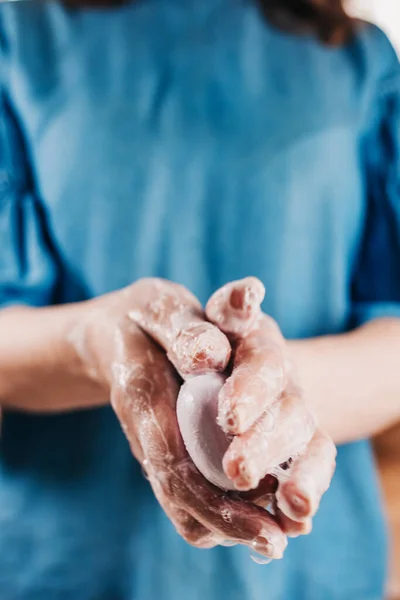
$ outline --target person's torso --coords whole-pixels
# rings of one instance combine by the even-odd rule
[[[343,49],[325,49],[314,41],[282,34],[265,24],[255,4],[230,0],[184,1],[177,0],[142,0],[112,11],[67,11],[56,5],[4,9],[2,17],[7,49],[6,83],[28,146],[37,188],[45,207],[53,243],[63,267],[64,286],[60,301],[80,300],[119,288],[142,276],[161,276],[186,285],[203,301],[222,283],[248,275],[258,276],[268,288],[264,309],[277,319],[287,337],[303,337],[343,331],[348,326],[352,275],[364,225],[365,193],[360,154],[362,120],[368,95],[363,77],[365,39]],[[71,599],[76,600],[154,600],[217,598],[260,600],[380,600],[383,574],[384,541],[369,447],[363,443],[340,448],[337,473],[309,537],[291,541],[284,560],[264,568],[252,563],[245,548],[222,548],[206,552],[190,548],[173,532],[134,461],[110,408],[75,415],[44,417],[7,415],[4,420],[0,466],[0,586],[5,600]]]

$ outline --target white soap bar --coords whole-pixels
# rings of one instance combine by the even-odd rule
[[[222,460],[231,440],[231,436],[224,433],[217,423],[218,403],[218,394],[224,383],[225,378],[217,374],[206,374],[188,379],[183,385],[180,391],[177,402],[177,416],[180,429],[187,450],[195,465],[205,478],[218,487],[225,490],[235,490],[234,486],[224,473],[222,466]]]

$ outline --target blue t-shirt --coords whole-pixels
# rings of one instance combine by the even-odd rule
[[[266,284],[265,310],[278,320],[287,338],[339,333],[380,315],[400,315],[400,67],[386,36],[373,26],[362,27],[350,44],[336,49],[324,47],[314,39],[282,33],[266,23],[252,0],[139,0],[111,10],[69,10],[57,4],[33,3],[1,6],[0,235],[0,304],[25,303],[37,306],[81,300],[119,288],[143,276],[160,276],[183,283],[204,302],[221,283],[254,274]],[[0,600],[376,600],[382,599],[386,559],[385,528],[369,443],[363,442],[339,448],[337,473],[315,520],[312,535],[291,541],[284,559],[263,567],[252,563],[245,547],[197,550],[180,539],[157,503],[109,406],[102,409],[52,416],[6,413],[0,440]]]

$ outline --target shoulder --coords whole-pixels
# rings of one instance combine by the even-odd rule
[[[393,68],[397,68],[399,64],[399,60],[392,44],[385,32],[376,25],[367,22],[361,23],[352,43],[353,47],[357,48],[363,52],[365,58],[371,66],[378,70],[386,64]]]
[[[352,54],[353,62],[358,69],[360,78],[362,79],[367,99],[372,99],[380,96],[384,96],[396,90],[400,91],[400,64],[398,56],[392,44],[385,33],[378,27],[368,23],[361,25],[354,39],[347,49]]]

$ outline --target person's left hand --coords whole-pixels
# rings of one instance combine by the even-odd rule
[[[336,449],[331,439],[317,427],[315,417],[308,406],[297,383],[287,344],[278,326],[274,320],[261,312],[260,306],[265,294],[264,286],[257,278],[247,278],[226,285],[215,293],[208,302],[205,312],[208,320],[218,326],[230,339],[233,350],[232,371],[219,395],[218,422],[223,429],[234,437],[223,459],[224,472],[238,490],[246,492],[243,496],[261,505],[271,504],[282,528],[287,534],[293,536],[310,532],[311,520],[318,508],[321,497],[328,488],[335,468]],[[271,474],[275,477],[275,494],[271,496]]]

